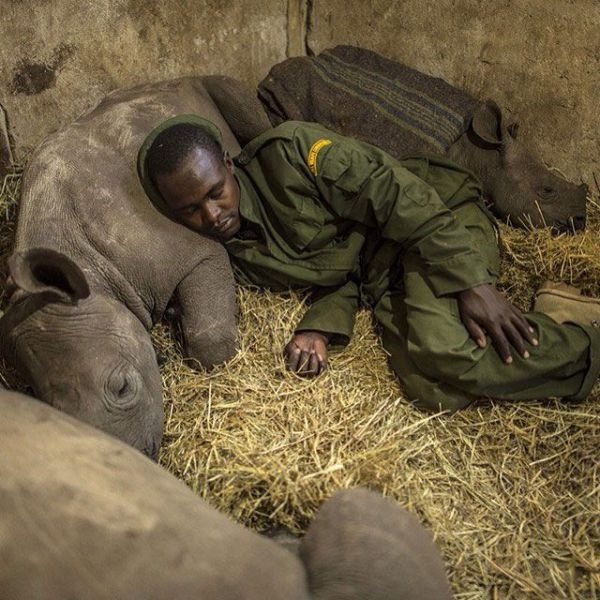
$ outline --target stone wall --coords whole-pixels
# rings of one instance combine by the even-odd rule
[[[233,2],[222,0],[34,0],[3,0],[0,20],[0,103],[6,107],[20,156],[49,133],[95,104],[109,90],[138,83],[189,74],[224,73],[257,83],[275,63],[290,55],[319,51],[340,43],[361,45],[453,83],[478,97],[494,97],[521,126],[520,135],[527,135],[549,165],[559,168],[572,181],[584,180],[595,192],[594,172],[600,180],[600,140],[598,118],[600,98],[600,1],[591,0],[248,0]]]
[[[480,98],[494,98],[521,126],[518,134],[528,136],[547,164],[558,168],[570,179],[577,182],[583,179],[596,194],[599,190],[593,176],[600,182],[600,1],[591,0],[312,0],[309,17],[307,46],[315,53],[340,43],[364,46],[432,75],[440,77]]]
[[[36,145],[49,133],[94,105],[110,90],[139,83],[184,75],[220,73],[232,75],[256,83],[265,75],[271,65],[285,58],[287,45],[287,0],[246,0],[239,2],[219,0],[43,0],[1,0],[0,16],[0,103],[6,108],[19,156],[23,157],[29,148]]]

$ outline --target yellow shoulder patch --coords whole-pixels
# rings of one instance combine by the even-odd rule
[[[307,165],[313,176],[317,176],[317,160],[318,154],[322,148],[330,144],[331,144],[331,140],[322,138],[314,142],[309,151],[307,158]]]

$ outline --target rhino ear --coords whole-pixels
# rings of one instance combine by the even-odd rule
[[[494,149],[502,147],[504,142],[502,132],[502,113],[500,108],[494,101],[488,100],[477,108],[472,117],[470,131],[473,142],[481,147],[489,149]]]
[[[90,290],[84,273],[72,260],[62,253],[46,248],[32,248],[24,252],[16,252],[10,257],[8,262],[13,285],[23,292],[30,294],[45,294],[55,301],[72,304],[89,296]]]

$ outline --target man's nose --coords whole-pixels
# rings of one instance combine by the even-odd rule
[[[217,206],[206,206],[206,218],[209,223],[213,226],[218,223],[220,217],[221,209]]]

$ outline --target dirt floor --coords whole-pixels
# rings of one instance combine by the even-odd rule
[[[301,379],[285,371],[280,352],[305,306],[300,294],[282,295],[239,289],[241,346],[236,358],[209,373],[194,371],[184,363],[168,324],[159,324],[154,330],[154,340],[162,370],[167,420],[160,462],[216,507],[258,531],[279,523],[301,534],[322,500],[338,488],[362,485],[392,497],[417,514],[434,534],[443,555],[457,599],[592,599],[600,596],[600,476],[597,457],[600,444],[600,386],[580,405],[553,400],[515,404],[486,401],[453,416],[419,413],[404,400],[401,389],[388,367],[369,313],[360,312],[351,346],[331,357],[331,369],[316,380]],[[574,236],[553,237],[546,231],[526,232],[502,228],[504,273],[500,286],[522,309],[529,309],[535,288],[548,277],[580,285],[584,292],[600,296],[600,208],[597,188],[590,199],[588,230]],[[4,270],[14,228],[20,181],[19,175],[7,178],[0,190],[0,264]],[[5,382],[12,386],[23,386],[10,371],[5,370]]]

